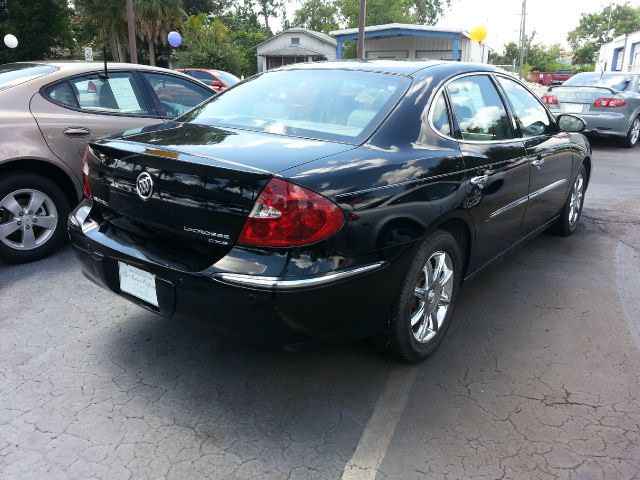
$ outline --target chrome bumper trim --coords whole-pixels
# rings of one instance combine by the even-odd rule
[[[281,279],[281,277],[274,277],[227,273],[217,273],[212,275],[212,279],[220,282],[244,287],[265,289],[272,290],[293,290],[308,287],[313,287],[325,285],[329,283],[346,279],[362,274],[376,270],[384,266],[387,262],[379,262],[363,266],[333,272],[328,274],[306,278],[287,280]]]

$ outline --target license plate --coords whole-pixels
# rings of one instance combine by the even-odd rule
[[[122,262],[118,262],[119,270],[120,290],[131,295],[136,297],[157,307],[158,305],[155,282],[155,275]]]
[[[566,113],[582,113],[583,111],[583,104],[573,103],[563,103],[562,106],[562,111]]]

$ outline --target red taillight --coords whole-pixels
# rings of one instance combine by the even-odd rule
[[[545,96],[541,97],[542,102],[548,105],[558,105],[558,100],[556,96],[552,95],[543,95]]]
[[[91,198],[92,197],[89,181],[89,167],[88,163],[89,147],[86,148],[83,158],[83,166],[82,170],[83,174],[83,192],[85,196]]]
[[[624,99],[615,98],[601,97],[596,100],[593,104],[594,107],[615,108],[625,107],[627,104]]]
[[[299,186],[279,179],[274,178],[269,181],[260,194],[240,233],[237,243],[245,245],[259,246],[282,247],[306,245],[320,241],[337,232],[345,222],[344,215],[339,207],[323,196]]]

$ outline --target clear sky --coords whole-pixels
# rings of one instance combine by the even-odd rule
[[[442,19],[438,22],[439,26],[460,28],[468,30],[479,24],[485,24],[488,30],[487,44],[500,52],[504,44],[510,41],[518,41],[521,6],[522,0],[451,0],[451,7]],[[610,3],[623,4],[624,0],[615,0],[611,2],[607,0],[527,0],[527,33],[531,33],[534,28],[537,32],[535,42],[549,44],[560,43],[567,47],[566,39],[567,33],[578,25],[581,13],[588,13],[600,10]],[[293,18],[293,12],[302,4],[300,0],[286,0],[289,19]],[[640,6],[640,0],[631,0],[626,2],[633,6]],[[280,28],[280,21],[273,23],[276,30]]]

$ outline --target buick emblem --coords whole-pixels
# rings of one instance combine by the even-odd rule
[[[148,200],[151,196],[153,192],[153,180],[150,174],[146,172],[142,172],[137,178],[136,183],[136,190],[140,198],[144,200]]]

